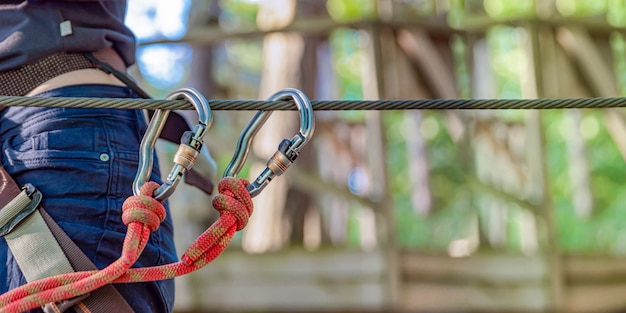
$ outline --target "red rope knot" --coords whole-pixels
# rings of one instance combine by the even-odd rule
[[[248,181],[240,178],[225,177],[220,180],[218,187],[219,194],[213,199],[213,207],[222,215],[229,211],[236,219],[237,221],[237,230],[241,230],[246,226],[249,217],[252,213],[253,209],[253,205],[252,198],[246,188]]]
[[[125,225],[137,222],[144,224],[152,231],[155,231],[159,226],[161,222],[165,219],[166,213],[162,203],[152,197],[155,189],[159,188],[159,184],[152,182],[147,182],[140,188],[140,195],[128,197],[123,204],[122,209],[123,210],[122,219]]]

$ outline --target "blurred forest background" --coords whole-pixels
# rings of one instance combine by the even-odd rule
[[[621,109],[536,111],[514,110],[472,111],[349,111],[316,113],[316,133],[294,166],[256,198],[252,221],[223,256],[198,274],[179,280],[176,305],[180,312],[229,311],[414,311],[607,312],[626,310],[626,194],[620,193],[626,182],[626,116]],[[156,97],[163,97],[180,86],[194,86],[209,99],[264,99],[284,87],[300,88],[312,99],[527,98],[619,97],[626,94],[626,0],[159,0],[131,0],[127,21],[141,42],[134,76]],[[296,112],[276,112],[254,142],[251,160],[240,176],[255,177],[283,137],[290,138],[298,127]],[[233,153],[237,135],[254,112],[219,111],[205,140],[222,173]],[[179,240],[181,250],[214,219],[206,201],[194,205],[188,196],[179,209],[172,199]]]

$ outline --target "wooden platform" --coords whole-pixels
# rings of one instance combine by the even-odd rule
[[[402,275],[397,302],[392,304],[387,275],[388,265],[384,254],[379,252],[355,252],[332,250],[312,252],[293,250],[273,254],[249,255],[233,250],[225,253],[213,263],[178,282],[176,307],[178,312],[240,312],[244,311],[283,312],[387,312],[393,308],[403,312],[541,312],[552,311],[546,263],[541,256],[478,255],[466,258],[454,258],[413,253],[404,253],[399,264]],[[562,305],[558,312],[613,312],[626,309],[626,259],[591,257],[568,257],[562,259],[565,276]]]
[[[385,263],[381,254],[373,253],[349,252],[336,253],[334,251],[310,253],[302,251],[290,251],[283,253],[256,255],[247,255],[236,252],[226,252],[210,265],[191,275],[189,281],[193,286],[184,291],[177,284],[177,309],[202,311],[206,310],[229,311],[297,311],[353,309],[381,310],[386,301],[385,294]],[[191,295],[178,295],[183,292],[193,292]],[[185,298],[184,302],[178,300]]]

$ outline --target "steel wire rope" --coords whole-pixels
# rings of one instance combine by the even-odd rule
[[[311,101],[314,110],[431,110],[514,109],[549,109],[626,107],[626,98],[615,97],[613,98],[576,98],[516,99],[427,99],[405,100],[315,100]],[[195,108],[187,100],[166,100],[111,98],[48,98],[0,96],[0,106],[51,107],[76,108],[95,108],[138,109],[191,110]],[[292,101],[236,100],[208,100],[212,110],[237,110],[241,111],[252,110],[298,110]]]

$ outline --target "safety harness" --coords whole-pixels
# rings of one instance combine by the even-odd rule
[[[79,271],[97,270],[96,267],[50,216],[41,205],[42,195],[33,185],[28,184],[20,189],[4,168],[0,167],[0,175],[1,181],[0,196],[0,236],[4,237],[26,280],[30,282],[52,276]],[[107,285],[88,294],[72,299],[56,303],[49,303],[44,306],[44,313],[63,312],[72,306],[78,312],[86,313],[91,312],[129,313],[133,311],[126,301],[112,285]]]
[[[183,136],[174,160],[175,165],[163,184],[148,181],[152,167],[152,158],[155,142],[164,127],[169,110],[157,110],[140,145],[139,167],[133,186],[134,195],[126,200],[122,208],[122,220],[128,227],[120,258],[102,270],[98,270],[46,212],[41,205],[42,195],[31,183],[19,188],[5,170],[0,167],[2,182],[0,190],[0,236],[4,237],[28,283],[0,296],[0,312],[21,312],[41,306],[46,313],[63,312],[71,308],[82,313],[125,313],[134,311],[111,284],[116,283],[139,282],[169,279],[192,272],[210,263],[228,246],[235,232],[244,228],[253,209],[252,197],[258,195],[274,177],[281,175],[294,161],[314,130],[313,111],[310,102],[301,91],[293,89],[285,89],[272,96],[271,100],[294,100],[300,112],[300,131],[291,140],[285,139],[281,142],[275,154],[268,160],[266,169],[251,183],[236,176],[246,160],[250,142],[271,113],[260,110],[244,129],[237,144],[236,152],[218,186],[218,194],[213,200],[212,205],[220,214],[220,218],[196,239],[183,254],[179,262],[151,267],[131,268],[145,247],[151,232],[157,229],[166,216],[162,203],[175,189],[180,179],[191,169],[202,146],[202,138],[212,122],[212,115],[208,103],[201,94],[190,88],[183,88],[171,94],[168,99],[186,100],[192,103],[198,112],[199,122],[194,129]]]

